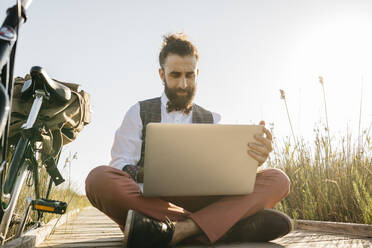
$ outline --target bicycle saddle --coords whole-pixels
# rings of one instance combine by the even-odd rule
[[[25,82],[21,90],[22,98],[26,98],[31,96],[35,90],[39,89],[44,90],[53,97],[60,101],[65,102],[69,101],[71,98],[71,91],[68,87],[61,84],[50,78],[46,72],[45,69],[39,66],[33,66],[30,71],[31,76],[32,80],[29,80]]]

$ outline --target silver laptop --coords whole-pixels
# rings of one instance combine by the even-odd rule
[[[232,125],[210,124],[175,124],[151,123],[147,125],[144,170],[143,195],[148,197],[153,196],[191,196],[214,195],[226,195],[247,194],[253,192],[258,162],[248,155],[248,142],[256,142],[253,134],[263,134],[263,127],[255,125]]]

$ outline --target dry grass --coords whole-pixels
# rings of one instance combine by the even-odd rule
[[[275,207],[296,219],[318,220],[372,224],[372,159],[371,155],[372,147],[369,129],[358,135],[357,141],[353,141],[349,133],[342,137],[331,137],[328,124],[327,109],[325,103],[325,95],[323,93],[326,118],[325,126],[316,128],[313,141],[309,142],[294,137],[292,141],[288,138],[282,142],[274,140],[274,151],[268,162],[268,166],[282,169],[291,178],[291,192],[288,197]],[[324,93],[324,85],[323,78],[319,79]],[[287,111],[288,119],[290,113]]]
[[[308,144],[303,141],[292,147],[289,141],[283,142],[282,148],[276,147],[274,154],[268,162],[268,166],[280,168],[288,175],[291,180],[291,192],[288,197],[278,204],[276,208],[287,213],[292,217],[298,219],[333,221],[361,223],[372,224],[372,173],[371,168],[372,158],[364,153],[358,153],[357,148],[353,149],[346,143],[340,142],[338,149],[329,156],[329,163],[326,159],[327,145],[327,137],[321,136],[318,132],[313,144]],[[368,151],[372,150],[368,145]],[[352,150],[350,154],[346,151]]]
[[[70,169],[72,160],[76,159],[76,154],[73,156],[70,154],[64,162],[63,168],[59,168],[64,176],[66,181],[57,187],[53,185],[52,189],[50,193],[49,199],[67,202],[68,203],[67,212],[76,209],[81,209],[91,205],[85,195],[79,195],[74,188],[70,178]],[[24,184],[19,197],[15,212],[16,212],[19,218],[22,214],[26,204],[26,199],[30,196],[35,199],[35,191],[31,173],[30,175],[29,173],[28,178]],[[39,183],[40,197],[45,198],[48,187],[49,181],[49,177],[44,166],[38,169],[40,174],[39,178],[40,182]],[[43,213],[41,221],[44,223],[48,222],[52,219],[57,218],[61,215],[49,213]],[[37,218],[37,211],[31,211],[30,217],[34,220],[38,219]],[[10,231],[9,236],[16,230],[14,226]]]

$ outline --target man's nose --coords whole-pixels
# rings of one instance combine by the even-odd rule
[[[179,80],[178,87],[184,89],[187,87],[187,81],[185,77],[183,77]]]

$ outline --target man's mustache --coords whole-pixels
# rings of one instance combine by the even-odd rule
[[[180,88],[176,89],[176,92],[185,93],[189,92],[191,90],[187,89],[183,89]]]

